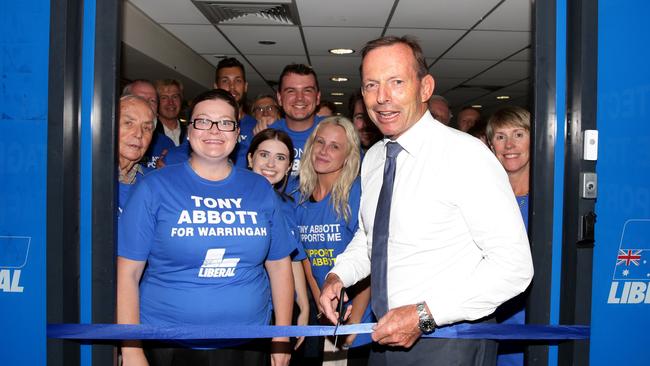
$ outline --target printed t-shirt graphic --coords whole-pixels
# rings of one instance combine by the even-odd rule
[[[311,265],[313,275],[319,287],[322,288],[327,274],[333,267],[337,256],[344,251],[358,227],[358,216],[361,190],[359,177],[354,181],[349,194],[350,218],[348,223],[342,217],[338,218],[331,204],[329,195],[319,202],[306,201],[298,205],[296,215],[301,241]],[[370,334],[359,334],[351,346],[363,345],[371,342]],[[374,322],[369,302],[361,322]]]
[[[140,287],[141,323],[161,325],[174,324],[211,324],[264,325],[269,324],[271,312],[271,291],[264,264],[265,260],[277,260],[288,256],[294,249],[290,232],[282,214],[278,197],[265,178],[252,172],[235,168],[227,178],[217,182],[206,180],[198,176],[186,162],[150,173],[132,190],[130,198],[119,220],[118,255],[129,259],[148,262]]]

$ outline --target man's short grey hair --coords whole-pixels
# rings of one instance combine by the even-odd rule
[[[135,85],[140,83],[149,85],[150,86],[157,92],[155,85],[150,81],[146,79],[136,79],[126,85],[123,89],[121,96],[132,94],[132,90]]]
[[[152,110],[150,103],[144,98],[140,96],[132,94],[123,94],[120,98],[119,100],[120,106],[125,102],[136,101],[140,101],[144,103],[149,109],[152,113],[154,118],[153,119],[153,126],[155,130],[155,128],[157,124],[156,112]]]

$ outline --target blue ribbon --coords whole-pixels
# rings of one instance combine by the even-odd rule
[[[49,338],[74,340],[85,343],[89,343],[105,341],[137,340],[175,341],[245,339],[260,338],[313,336],[328,336],[333,335],[335,326],[196,326],[190,325],[174,326],[127,325],[125,324],[47,324],[47,334]],[[542,325],[480,324],[458,324],[453,327],[444,327],[436,329],[434,333],[422,336],[430,338],[485,339],[506,340],[559,341],[589,339],[590,326]],[[352,334],[371,333],[375,323],[364,323],[351,325],[343,325],[338,328],[337,335]]]

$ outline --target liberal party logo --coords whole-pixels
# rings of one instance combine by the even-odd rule
[[[206,253],[206,255],[200,270],[198,276],[206,278],[212,278],[233,277],[235,274],[235,270],[240,259],[241,258],[224,258],[226,250],[223,248],[217,248],[213,249],[209,249]]]
[[[31,241],[31,237],[13,236],[0,236],[0,292],[13,292],[22,293],[24,289],[20,284],[20,279],[22,268],[26,265]]]
[[[645,220],[638,219],[634,220],[629,220],[625,223],[618,250],[616,255],[614,272],[608,299],[608,303],[613,304],[650,304],[650,220]]]

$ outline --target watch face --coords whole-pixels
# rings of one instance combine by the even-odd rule
[[[435,325],[433,319],[424,319],[420,321],[419,326],[420,330],[424,333],[430,333],[434,331]]]

